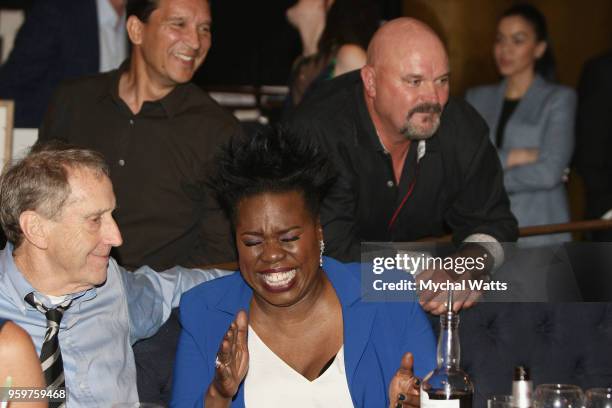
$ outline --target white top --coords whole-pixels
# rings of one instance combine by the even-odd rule
[[[246,408],[270,408],[290,406],[294,408],[327,408],[331,406],[338,408],[353,407],[345,372],[343,345],[339,350],[333,362],[322,375],[311,382],[292,368],[274,353],[257,335],[249,325],[248,337],[249,359],[249,367],[244,386],[245,404]]]
[[[118,68],[119,66],[127,56],[126,12],[124,11],[119,17],[109,0],[96,0],[98,20],[99,42],[99,68],[100,72],[104,72]]]

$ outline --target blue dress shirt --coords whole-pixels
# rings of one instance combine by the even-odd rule
[[[68,295],[73,301],[70,308],[65,312],[60,326],[59,341],[61,347],[68,398],[67,407],[107,408],[118,402],[135,402],[139,400],[136,385],[136,369],[131,345],[141,339],[152,336],[169,316],[173,307],[177,307],[182,293],[199,283],[225,275],[227,271],[189,269],[177,267],[165,272],[158,273],[147,267],[143,267],[132,273],[125,271],[111,258],[107,271],[107,280],[103,285],[78,293]],[[53,306],[48,297],[34,290],[15,265],[11,245],[7,244],[6,248],[0,252],[0,317],[12,320],[29,333],[39,354],[46,329],[46,317],[24,300],[25,295],[32,292],[47,306]]]

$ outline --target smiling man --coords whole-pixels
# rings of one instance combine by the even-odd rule
[[[29,154],[25,159],[6,170],[0,179],[0,221],[10,243],[0,253],[0,316],[12,320],[30,334],[39,354],[47,386],[52,390],[65,387],[69,393],[67,407],[109,407],[118,402],[137,402],[136,369],[131,345],[140,339],[152,336],[169,316],[172,308],[177,306],[183,292],[197,284],[224,274],[217,270],[191,270],[180,267],[159,274],[146,266],[131,273],[118,266],[110,256],[111,249],[122,244],[122,238],[112,214],[116,206],[115,198],[107,167],[101,155],[92,151],[48,144]],[[50,407],[63,406],[57,401],[51,401]]]
[[[360,241],[396,242],[409,241],[452,233],[455,243],[482,242],[498,264],[504,254],[498,242],[516,240],[517,223],[510,211],[507,195],[503,186],[502,170],[494,148],[489,141],[487,126],[481,117],[465,102],[449,98],[449,70],[448,55],[442,42],[433,30],[421,22],[410,18],[400,18],[386,23],[375,34],[368,48],[367,64],[363,68],[328,82],[300,108],[290,124],[294,130],[316,138],[330,155],[339,172],[338,180],[321,209],[321,219],[326,240],[326,253],[341,260],[360,261]],[[441,312],[440,304],[425,305],[426,311]]]
[[[58,91],[49,108],[40,132],[40,141],[57,139],[101,152],[109,163],[113,185],[117,196],[117,209],[114,214],[124,238],[124,244],[111,252],[119,264],[129,269],[147,265],[156,270],[165,270],[175,265],[190,266],[224,263],[236,259],[229,224],[210,193],[206,183],[214,156],[219,148],[240,132],[239,123],[190,80],[204,61],[211,45],[211,15],[207,0],[129,0],[126,5],[127,32],[132,45],[131,56],[118,70],[65,83]],[[176,318],[171,318],[158,337],[135,347],[139,368],[139,389],[142,395],[152,400],[162,391],[169,391],[171,369],[179,326]]]

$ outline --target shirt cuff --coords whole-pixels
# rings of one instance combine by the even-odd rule
[[[476,243],[480,245],[492,256],[494,261],[494,265],[491,273],[498,269],[504,262],[504,250],[502,246],[497,239],[490,235],[482,233],[478,233],[467,236],[463,242],[470,243]]]

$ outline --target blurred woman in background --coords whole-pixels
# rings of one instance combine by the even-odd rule
[[[466,98],[475,107],[488,123],[492,142],[496,145],[504,172],[504,184],[510,198],[512,211],[517,218],[520,227],[569,222],[568,201],[564,181],[573,149],[576,100],[575,92],[569,88],[554,83],[554,62],[545,19],[541,12],[531,5],[520,4],[510,7],[498,20],[497,35],[494,47],[494,59],[503,80],[497,84],[478,87],[468,91]],[[519,244],[530,246],[547,245],[570,240],[570,234],[557,234],[520,239]]]
[[[320,83],[325,80],[362,67],[366,61],[366,50],[370,40],[380,23],[380,12],[375,0],[299,0],[286,13],[288,22],[299,31],[302,44],[302,55],[295,61],[289,82],[290,92],[287,110],[289,112],[299,104],[302,99]]]

